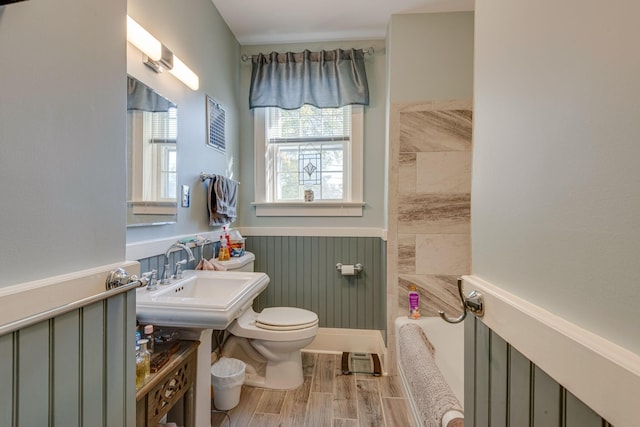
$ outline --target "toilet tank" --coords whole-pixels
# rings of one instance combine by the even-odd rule
[[[255,256],[253,253],[245,251],[244,255],[237,257],[232,257],[226,261],[218,261],[226,267],[228,271],[233,271],[254,272],[254,266]]]

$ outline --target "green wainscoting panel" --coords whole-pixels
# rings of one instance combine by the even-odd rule
[[[564,403],[566,407],[565,414],[566,419],[564,421],[566,427],[604,427],[605,423],[594,411],[589,408],[572,394],[565,390]]]
[[[308,309],[318,314],[321,327],[386,330],[386,272],[385,268],[386,246],[382,239],[370,237],[265,236],[249,236],[246,240],[246,249],[256,255],[255,270],[267,273],[271,279],[267,288],[256,300],[255,307],[258,311],[266,307],[281,306],[290,306]],[[338,262],[346,265],[359,263],[364,266],[364,270],[356,276],[343,276],[335,269]]]
[[[120,294],[105,301],[106,308],[105,327],[105,360],[104,365],[106,369],[105,376],[106,418],[105,427],[130,426],[135,426],[135,289],[123,294]]]
[[[507,403],[508,381],[508,345],[501,337],[495,334],[491,334],[490,347],[490,374],[491,378],[490,399],[490,415],[491,427],[507,427]]]
[[[14,413],[14,395],[15,391],[14,372],[14,340],[15,334],[8,334],[0,337],[0,426],[14,427],[12,414]]]
[[[0,427],[71,427],[92,426],[135,427],[135,293],[134,289],[42,321],[8,334],[0,336]]]
[[[465,321],[465,427],[477,427],[482,426],[495,427],[502,426],[519,427],[523,426],[542,427],[610,427],[609,423],[588,407],[474,316],[470,314]]]
[[[490,384],[491,386],[490,367],[491,360],[490,345],[491,331],[482,323],[476,324],[476,377],[477,379],[475,387],[475,403],[478,427],[491,427],[490,421]]]
[[[473,425],[466,419],[469,418],[469,414],[475,414],[475,408],[476,384],[475,377],[476,355],[477,353],[475,335],[476,337],[476,322],[469,315],[464,322],[464,370],[465,374],[464,395],[464,403],[465,421],[468,425]],[[469,373],[473,373],[471,379]]]
[[[80,363],[80,310],[75,310],[52,319],[53,335],[53,370],[55,374],[52,387],[53,419],[55,426],[75,427],[80,425],[80,407],[81,401],[80,378],[81,373],[79,369]]]
[[[105,399],[105,334],[99,332],[105,330],[105,311],[106,303],[102,301],[84,307],[81,311],[82,315],[82,329],[81,333],[82,347],[82,418],[84,426],[92,425],[97,420],[104,420],[106,416]]]
[[[560,385],[542,370],[536,366],[534,369],[533,400],[533,427],[544,427],[557,425],[561,426],[561,395],[562,391]]]
[[[125,415],[126,425],[133,427],[136,421],[136,406],[135,402],[136,384],[136,369],[135,358],[136,354],[135,343],[136,295],[136,289],[126,292],[126,316],[124,332],[124,339],[125,351],[124,360],[125,372],[123,388],[122,388],[125,400]]]
[[[51,382],[50,359],[49,355],[50,337],[49,321],[44,321],[20,330],[18,334],[17,371],[18,390],[17,411],[18,426],[49,426],[49,420],[51,391],[50,393]]]
[[[509,351],[509,406],[508,413],[509,425],[514,426],[523,425],[527,425],[530,418],[531,384],[531,380],[533,372],[533,366],[530,361],[514,348],[510,346]]]

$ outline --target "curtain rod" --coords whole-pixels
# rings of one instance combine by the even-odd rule
[[[368,47],[370,48],[362,49],[364,54],[371,55],[371,57],[374,53],[374,48],[372,47]],[[245,62],[251,59],[252,55],[242,54],[241,57],[240,56],[242,62]]]

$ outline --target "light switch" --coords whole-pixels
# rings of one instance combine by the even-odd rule
[[[181,206],[184,207],[189,207],[190,205],[190,189],[188,185],[182,185],[181,188]]]

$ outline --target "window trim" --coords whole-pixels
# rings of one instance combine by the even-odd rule
[[[268,200],[267,160],[266,137],[266,119],[265,108],[254,108],[254,115],[254,200],[253,204],[256,209],[256,216],[362,216],[363,208],[365,204],[363,198],[363,106],[353,104],[351,116],[351,143],[350,164],[348,171],[350,187],[345,192],[349,198],[343,201],[324,201],[320,200],[312,202],[273,202]]]

